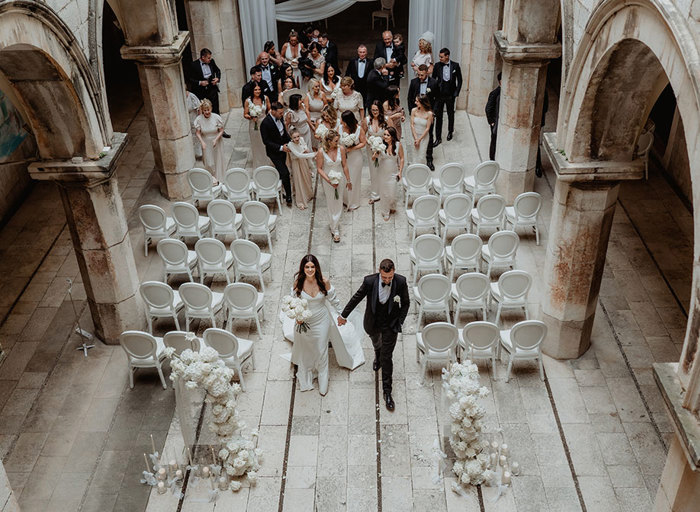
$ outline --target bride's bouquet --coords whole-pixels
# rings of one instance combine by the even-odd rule
[[[258,123],[258,119],[264,112],[264,105],[256,105],[251,102],[249,105],[249,115],[255,119],[254,128],[255,131],[259,130]]]
[[[315,134],[318,139],[323,140],[323,139],[325,135],[329,130],[327,126],[322,122],[321,121],[315,131]]]
[[[333,170],[328,173],[328,177],[329,181],[332,185],[339,185],[342,179],[343,175],[338,171]],[[339,199],[339,197],[338,188],[335,188],[335,199]]]
[[[356,135],[357,134],[349,133],[343,133],[340,138],[340,142],[344,147],[349,148],[357,144],[358,142]]]
[[[308,304],[308,300],[288,295],[282,298],[282,311],[287,317],[296,321],[296,331],[301,333],[308,331],[309,327],[307,322],[312,316],[312,312],[307,308]]]
[[[374,153],[384,153],[387,148],[386,144],[383,142],[383,138],[375,135],[376,136],[370,136],[367,140],[371,150]],[[379,166],[379,161],[377,157],[374,161],[375,168]]]

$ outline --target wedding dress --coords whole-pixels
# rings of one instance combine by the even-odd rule
[[[357,209],[360,205],[360,201],[362,172],[364,164],[364,160],[361,150],[356,149],[351,151],[346,151],[346,160],[352,186],[352,190],[345,189],[344,194],[344,201],[347,206],[348,210],[352,210]],[[359,144],[361,127],[359,124],[354,134],[355,144]],[[340,126],[340,132],[341,140],[345,133],[342,124]]]
[[[401,144],[397,142],[394,155],[389,154],[388,151],[379,155],[379,165],[377,170],[377,174],[379,183],[379,193],[381,200],[379,206],[380,212],[385,219],[390,215],[390,212],[396,209],[397,178],[399,165],[398,152]]]
[[[335,160],[332,160],[325,150],[320,149],[323,155],[324,163],[324,172],[328,175],[333,171],[338,172],[341,176],[339,186],[335,188],[325,180],[321,180],[326,200],[329,217],[329,225],[332,235],[339,235],[339,225],[343,210],[343,196],[346,186],[346,178],[343,170],[340,146],[336,150]],[[336,189],[338,197],[336,199]]]
[[[426,135],[421,141],[418,148],[413,145],[413,163],[422,163],[427,157],[427,147],[429,140],[429,134]],[[420,137],[426,129],[428,125],[428,119],[415,114],[414,119],[414,125],[416,134]]]
[[[370,199],[375,201],[380,199],[379,190],[379,180],[377,167],[375,167],[371,158],[372,154],[372,151],[369,144],[367,144],[368,160],[370,163],[369,167],[370,173],[370,181],[371,185],[370,190]],[[365,120],[367,125],[367,131],[366,135],[367,139],[372,136],[376,136],[383,137],[385,129],[379,125],[376,131],[374,130],[371,118],[368,115]]]

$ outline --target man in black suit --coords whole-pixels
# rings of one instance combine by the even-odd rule
[[[270,112],[260,124],[260,134],[268,156],[272,161],[280,176],[284,188],[287,206],[292,206],[292,196],[289,170],[286,164],[287,155],[290,151],[287,145],[290,139],[282,120],[284,113],[284,106],[278,102],[272,103]]]
[[[416,98],[421,95],[426,95],[430,102],[431,106],[435,105],[438,91],[438,85],[437,81],[428,75],[428,68],[425,64],[421,64],[418,68],[417,77],[410,81],[408,95],[408,103],[409,113],[415,106]],[[433,127],[429,127],[429,139],[426,154],[427,166],[434,171],[433,156]]]
[[[367,57],[367,49],[365,45],[360,45],[357,50],[358,57],[349,61],[346,69],[345,76],[349,76],[353,79],[355,88],[363,97],[365,108],[368,108],[367,99],[367,81],[369,73],[373,68],[373,61]]]
[[[334,43],[329,41],[328,34],[322,33],[319,37],[318,41],[321,46],[321,54],[324,56],[326,64],[331,64],[334,68],[336,72],[336,75],[340,75],[340,71],[338,68],[338,52],[337,47]]]
[[[244,103],[247,98],[253,95],[253,90],[256,85],[260,85],[263,95],[271,98],[271,102],[273,101],[272,97],[272,92],[270,91],[268,83],[262,79],[262,70],[257,65],[250,68],[250,74],[251,78],[250,81],[245,84],[242,89],[242,102]],[[277,100],[276,95],[273,100]]]
[[[221,72],[212,57],[212,52],[206,48],[202,48],[199,59],[193,61],[190,66],[190,70],[187,75],[187,79],[190,84],[192,92],[201,100],[208,99],[212,104],[212,113],[219,114],[219,84],[221,77]],[[230,138],[230,135],[224,132],[223,137]]]
[[[395,51],[395,47],[393,41],[393,35],[391,31],[386,31],[382,33],[382,42],[376,44],[374,55],[374,59],[382,58],[385,59],[390,85],[399,85],[400,78],[403,72],[403,67],[407,60],[405,54],[402,52]]]
[[[437,81],[437,88],[436,101],[433,109],[435,117],[435,138],[434,147],[438,146],[441,142],[443,115],[443,107],[447,107],[448,126],[447,141],[452,140],[454,129],[454,120],[455,100],[460,93],[463,80],[459,64],[450,60],[450,50],[446,48],[442,48],[439,54],[439,62],[435,64],[432,77]]]
[[[269,94],[264,92],[269,97],[271,102],[276,101],[277,99],[277,81],[279,77],[279,69],[274,63],[270,61],[270,55],[266,52],[261,52],[258,58],[260,62],[258,66],[261,71],[261,78],[268,86]]]
[[[382,368],[382,385],[387,409],[393,411],[395,406],[392,396],[392,385],[393,363],[392,356],[398,334],[401,330],[409,310],[410,302],[406,277],[396,273],[393,261],[385,258],[380,264],[379,272],[364,277],[363,283],[347,304],[338,319],[338,325],[344,325],[349,315],[362,300],[367,296],[367,305],[365,311],[363,324],[364,329],[371,338],[375,352],[375,359],[373,365],[374,372]]]
[[[491,130],[491,138],[489,152],[489,159],[494,161],[496,151],[497,133],[499,113],[501,88],[501,80],[502,74],[499,72],[497,76],[498,82],[498,87],[490,92],[485,109],[486,116]]]
[[[389,85],[388,76],[388,72],[384,58],[381,57],[374,60],[373,69],[367,74],[367,95],[365,99],[365,103],[366,109],[369,109],[372,104],[376,99],[383,103],[386,99],[387,88]]]

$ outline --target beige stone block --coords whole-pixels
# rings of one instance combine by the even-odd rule
[[[188,181],[187,180],[187,171],[185,170],[175,173],[167,173],[159,172],[159,186],[161,193],[166,199],[173,200],[183,200],[191,197],[192,191]]]
[[[136,294],[118,303],[95,303],[89,300],[93,320],[96,330],[95,334],[107,344],[118,344],[118,340],[121,333],[126,330],[143,330],[146,324],[143,306],[140,296]]]
[[[192,168],[195,162],[193,141],[189,131],[184,136],[176,139],[160,138],[151,138],[154,159],[156,168],[166,174],[184,172]]]

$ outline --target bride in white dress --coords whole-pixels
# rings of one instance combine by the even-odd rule
[[[339,328],[334,320],[339,314],[340,302],[330,282],[323,277],[318,260],[314,255],[309,254],[302,258],[291,295],[307,300],[307,308],[313,315],[307,322],[309,328],[303,333],[294,328],[295,321],[284,316],[284,336],[294,343],[291,357],[291,361],[298,366],[297,375],[301,392],[313,389],[313,380],[317,377],[320,395],[325,395],[328,391],[329,372],[328,367],[328,343],[330,339],[338,365],[352,370],[365,362],[364,354],[361,345],[363,330],[356,327],[357,322],[350,322]]]
[[[322,147],[317,153],[316,161],[318,175],[323,179],[322,184],[326,200],[329,217],[329,226],[334,242],[340,242],[340,232],[339,227],[343,209],[343,196],[346,188],[351,192],[353,188],[347,164],[345,148],[339,145],[339,133],[332,129],[327,131],[324,137]]]
[[[421,95],[416,97],[415,104],[416,108],[411,111],[411,129],[414,141],[413,154],[412,163],[421,163],[427,156],[427,151],[428,147],[430,130],[433,120],[433,113],[431,109],[430,101],[426,95]]]

